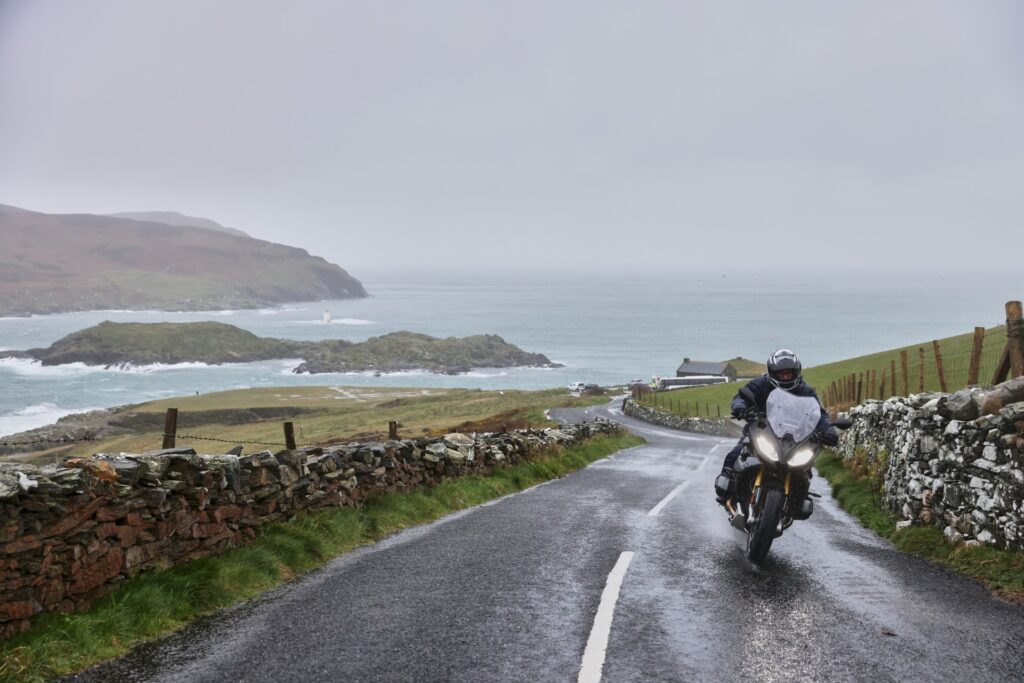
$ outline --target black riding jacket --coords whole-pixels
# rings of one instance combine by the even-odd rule
[[[755,401],[754,406],[738,392],[732,401],[731,406],[733,414],[741,413],[755,407],[760,412],[766,411],[768,397],[771,392],[778,389],[770,380],[767,373],[747,383],[744,388],[749,390],[753,394]],[[832,425],[827,411],[822,406],[821,415],[817,428],[822,436],[822,442],[830,446],[838,445],[838,432]],[[807,384],[801,378],[793,388],[787,391],[797,396],[807,396],[817,398],[815,390]]]

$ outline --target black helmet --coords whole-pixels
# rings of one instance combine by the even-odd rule
[[[779,349],[772,353],[767,362],[769,380],[777,387],[786,390],[792,390],[801,380],[802,365],[795,353],[787,349]]]

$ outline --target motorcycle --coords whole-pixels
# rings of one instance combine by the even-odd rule
[[[817,398],[806,396],[796,396],[785,391],[774,391],[769,395],[765,413],[749,412],[744,447],[735,466],[735,498],[725,501],[732,526],[747,533],[746,554],[751,563],[760,564],[765,560],[775,538],[780,537],[795,521],[808,519],[813,512],[813,497],[821,497],[809,491],[811,468],[822,447],[817,427],[822,413]],[[831,423],[838,429],[848,429],[853,423],[845,418]]]

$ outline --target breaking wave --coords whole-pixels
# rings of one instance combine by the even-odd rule
[[[0,416],[0,436],[5,436],[48,425],[54,423],[60,418],[70,414],[98,410],[93,407],[87,407],[70,409],[61,407],[51,402],[44,402],[31,405],[11,413]]]

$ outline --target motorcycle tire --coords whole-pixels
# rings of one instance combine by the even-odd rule
[[[785,499],[784,493],[778,489],[769,489],[764,492],[764,501],[760,516],[754,529],[748,532],[747,557],[752,563],[759,564],[765,560],[775,537],[775,532],[782,515]]]

